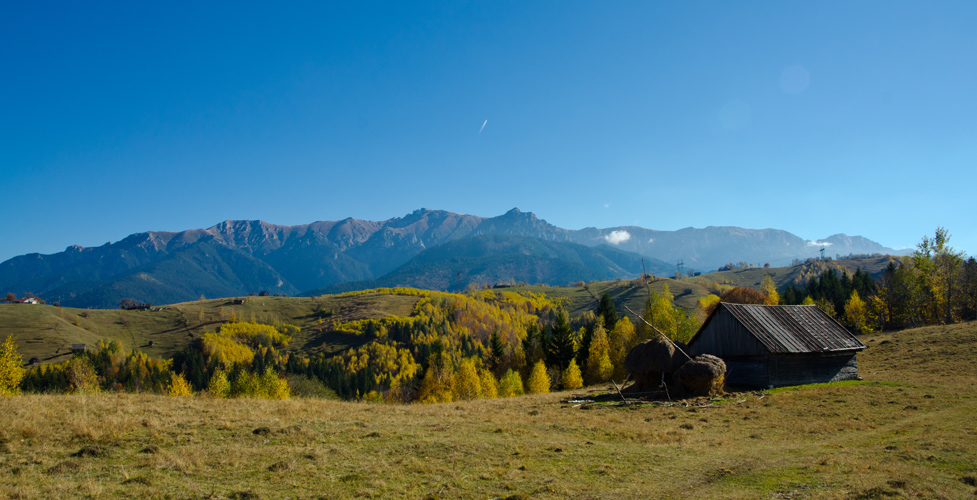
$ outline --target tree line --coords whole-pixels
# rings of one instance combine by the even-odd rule
[[[421,297],[410,316],[354,321],[333,326],[334,332],[366,341],[361,345],[338,354],[293,352],[286,349],[298,328],[287,324],[266,325],[253,321],[226,321],[215,331],[203,334],[171,359],[156,359],[137,351],[126,350],[117,342],[99,343],[95,349],[77,354],[63,363],[43,365],[23,370],[18,355],[11,354],[10,372],[23,371],[8,380],[9,391],[68,393],[110,391],[147,392],[175,395],[207,394],[213,397],[248,397],[283,398],[299,395],[388,402],[441,402],[480,398],[507,397],[625,379],[623,359],[633,346],[657,333],[643,321],[633,324],[629,318],[619,315],[609,295],[604,294],[593,310],[571,319],[563,302],[538,294],[474,289],[463,295],[410,289],[382,289],[348,294],[369,293],[407,294]],[[647,299],[643,319],[671,338],[686,339],[698,328],[698,318],[675,305],[667,286]]]
[[[814,304],[849,327],[860,333],[882,330],[907,328],[977,319],[977,259],[967,256],[949,245],[950,235],[945,228],[937,227],[933,237],[924,236],[913,253],[899,264],[892,260],[877,279],[858,269],[852,276],[843,270],[840,276],[832,269],[824,270],[820,276],[809,279],[804,285],[788,284],[780,294],[780,304]]]

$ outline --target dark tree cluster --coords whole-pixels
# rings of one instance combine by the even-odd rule
[[[862,272],[860,268],[851,277],[846,271],[842,271],[840,278],[834,269],[826,270],[819,278],[809,280],[802,288],[789,283],[780,294],[780,304],[795,305],[801,304],[806,296],[815,301],[825,299],[833,305],[835,310],[840,312],[845,310],[845,304],[851,296],[853,291],[857,291],[858,295],[864,299],[874,294],[876,289],[875,281],[868,272]]]

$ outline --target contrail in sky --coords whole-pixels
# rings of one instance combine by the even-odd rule
[[[482,131],[485,127],[487,123],[487,119],[486,119],[481,127],[479,131],[479,135],[480,135]]]

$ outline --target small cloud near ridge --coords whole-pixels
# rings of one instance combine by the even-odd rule
[[[603,237],[609,243],[613,245],[618,245],[631,239],[631,234],[624,230],[616,230]]]
[[[809,241],[805,243],[809,247],[821,246],[828,247],[832,246],[833,243],[825,241]]]

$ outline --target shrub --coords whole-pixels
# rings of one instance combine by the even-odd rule
[[[327,387],[318,379],[300,375],[287,375],[289,390],[291,396],[306,398],[315,398],[335,400],[340,399],[335,391]]]
[[[74,393],[98,393],[100,388],[99,385],[99,379],[90,359],[85,356],[75,356],[65,363],[63,368],[66,380]]]
[[[289,387],[287,379],[280,377],[272,368],[267,368],[263,374],[259,375],[245,371],[240,372],[231,385],[231,393],[232,397],[256,398],[269,399],[287,399],[290,395]]]
[[[289,387],[287,379],[281,377],[269,367],[262,376],[260,380],[260,396],[269,399],[288,399],[290,395]]]
[[[179,375],[175,374],[171,374],[171,382],[167,394],[174,397],[187,397],[192,396],[192,389],[189,383],[182,374]]]
[[[231,386],[226,373],[222,370],[218,370],[211,376],[207,390],[212,397],[221,398],[227,398],[231,392]]]
[[[245,371],[241,371],[231,384],[231,397],[258,397],[260,390],[260,380],[258,376],[252,373]]]

